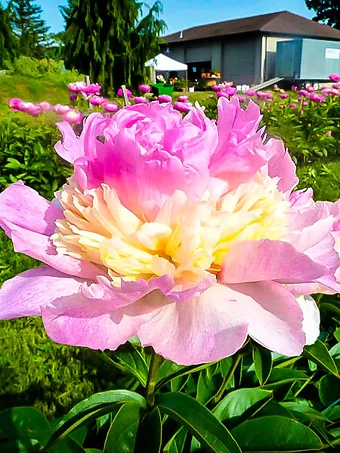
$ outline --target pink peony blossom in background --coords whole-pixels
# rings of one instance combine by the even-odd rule
[[[131,90],[127,89],[126,90],[127,97],[131,99],[133,96],[133,92],[132,94]],[[123,97],[123,89],[121,88],[119,88],[117,92],[117,94],[119,97]]]
[[[97,106],[101,105],[107,102],[108,101],[104,98],[100,96],[95,96],[97,95],[93,96],[89,99],[89,103],[92,105]]]
[[[304,96],[309,96],[309,92],[307,90],[301,89],[303,90],[299,90],[298,93],[299,95]]]
[[[152,88],[148,85],[139,85],[139,87],[138,88],[140,92],[145,93],[149,93],[151,89]]]
[[[329,130],[327,131],[326,131],[325,135],[329,137],[332,136],[332,132],[333,131]]]
[[[70,101],[73,101],[77,99],[78,98],[78,94],[76,93],[72,93],[69,97]]]
[[[66,113],[71,110],[71,107],[67,105],[56,104],[53,108],[54,112],[58,114],[62,114]]]
[[[324,95],[317,93],[311,93],[309,99],[313,102],[320,103],[325,101],[326,100]]]
[[[117,112],[119,109],[119,105],[117,103],[113,102],[107,102],[103,104],[104,110],[108,112],[113,113]]]
[[[175,102],[173,105],[173,107],[174,109],[180,111],[178,112],[188,113],[192,108],[193,107],[191,103],[189,102]]]
[[[306,85],[306,90],[308,93],[312,93],[316,91],[315,90],[313,86],[309,85],[307,87]]]
[[[293,91],[297,91],[297,89],[298,87],[294,85],[292,85],[291,88]]]
[[[239,101],[243,103],[247,102],[247,98],[245,96],[241,96],[239,95],[238,97]]]
[[[136,334],[143,346],[152,346],[157,353],[172,361],[186,365],[210,362],[232,355],[243,345],[248,335],[269,349],[287,356],[299,355],[305,345],[315,342],[319,332],[319,311],[310,294],[340,292],[339,271],[340,202],[332,203],[313,202],[311,191],[293,191],[298,183],[294,164],[281,141],[276,139],[264,140],[259,107],[251,101],[244,111],[236,96],[229,101],[222,97],[218,103],[218,122],[208,119],[200,107],[193,108],[184,118],[170,103],[126,106],[112,116],[93,113],[84,121],[81,135],[77,136],[68,122],[58,123],[63,139],[55,147],[59,156],[74,165],[74,174],[50,203],[20,181],[0,193],[0,225],[12,239],[15,249],[45,263],[42,267],[27,271],[5,282],[0,291],[0,318],[5,319],[26,316],[42,316],[47,335],[56,342],[99,349],[115,349]]]
[[[291,103],[290,106],[290,108],[295,109],[297,108],[297,105],[295,103]]]
[[[85,85],[87,86],[83,89],[81,91],[82,94],[91,95],[99,95],[101,90],[101,86],[97,83],[93,84]]]
[[[172,97],[168,95],[159,95],[158,98],[159,103],[167,103],[172,102]]]
[[[148,99],[142,96],[137,96],[139,97],[134,97],[133,99],[136,105],[137,104],[147,104],[149,103]]]
[[[85,82],[84,81],[81,81],[77,82],[71,83],[68,85],[68,89],[73,92],[78,93],[84,90],[87,86]]]
[[[308,106],[309,104],[309,102],[307,101],[303,101],[302,104],[304,106]]]
[[[188,96],[182,95],[177,98],[177,102],[188,102]]]
[[[223,85],[219,84],[220,85],[215,85],[211,87],[212,91],[217,92],[222,90],[223,89]]]
[[[255,90],[251,88],[250,88],[246,90],[245,93],[246,95],[251,96],[251,97],[256,95],[256,90]]]
[[[330,80],[334,82],[339,82],[340,80],[340,75],[338,74],[330,74],[329,77]]]
[[[37,103],[37,106],[41,108],[40,109],[46,112],[51,111],[53,107],[50,103],[46,102],[41,102]]]
[[[279,95],[281,99],[285,99],[289,97],[289,94],[287,93],[282,93]]]
[[[83,118],[82,113],[76,110],[74,110],[70,109],[70,110],[62,114],[62,118],[65,122],[66,121],[71,124],[79,124],[81,123]]]
[[[8,105],[12,110],[17,111],[21,110],[22,105],[23,107],[24,101],[19,98],[13,98],[8,101]]]

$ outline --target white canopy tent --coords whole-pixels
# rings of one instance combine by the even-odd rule
[[[187,65],[172,59],[161,53],[157,55],[157,56],[150,60],[145,63],[145,66],[153,69],[153,73],[152,75],[155,80],[155,72],[158,71],[187,71],[188,67]],[[186,73],[186,77],[187,79],[187,75]]]

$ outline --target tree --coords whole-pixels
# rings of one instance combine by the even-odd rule
[[[11,12],[11,20],[14,32],[18,39],[19,52],[24,55],[39,58],[44,57],[44,45],[46,41],[49,28],[41,17],[42,11],[41,7],[35,4],[35,0],[11,0],[9,4],[9,8]]]
[[[7,9],[4,8],[0,2],[0,68],[2,68],[6,59],[13,59],[15,55],[16,51],[16,43],[12,28],[10,22],[10,17]]]
[[[306,4],[309,9],[313,9],[316,13],[316,15],[312,20],[320,22],[318,21],[324,22],[328,25],[335,28],[340,29],[340,4],[339,0],[305,0]]]
[[[66,24],[69,19],[70,19],[74,10],[78,5],[78,0],[68,0],[68,4],[59,6],[59,10],[65,21]]]
[[[90,76],[92,80],[101,84],[106,92],[113,88],[117,89],[123,83],[130,85],[139,77],[145,75],[144,63],[156,54],[159,49],[159,38],[166,26],[164,21],[158,18],[162,12],[162,4],[158,1],[151,7],[147,7],[147,14],[142,17],[145,5],[134,0],[78,0],[76,7],[74,2],[68,2],[73,8],[70,17],[66,16],[65,47],[65,64],[67,68],[76,68],[81,72]]]

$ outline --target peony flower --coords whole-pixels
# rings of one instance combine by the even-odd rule
[[[89,99],[89,102],[91,105],[98,106],[103,104],[108,101],[104,98],[100,96],[95,96],[97,95],[93,96]]]
[[[0,293],[0,318],[5,319],[23,316],[42,316],[48,336],[56,342],[99,349],[115,349],[136,334],[143,346],[152,346],[157,353],[180,364],[188,365],[214,361],[234,354],[244,343],[248,335],[270,350],[289,356],[300,355],[305,344],[314,342],[319,332],[319,316],[316,303],[308,296],[317,290],[340,291],[337,272],[340,266],[338,238],[340,223],[340,203],[313,203],[311,191],[293,191],[298,182],[294,164],[281,141],[276,139],[264,140],[259,107],[252,101],[244,111],[235,96],[231,101],[221,98],[218,103],[218,122],[208,119],[200,107],[193,108],[184,118],[170,104],[128,105],[112,116],[92,113],[84,122],[81,134],[77,136],[68,122],[58,123],[64,139],[55,146],[59,156],[74,165],[74,173],[51,203],[21,182],[14,183],[0,194],[0,225],[12,239],[15,249],[46,263],[41,267],[27,271],[5,282]]]
[[[19,98],[13,98],[8,101],[8,105],[12,110],[17,111],[21,110],[22,107],[24,103],[24,101]]]
[[[149,93],[151,89],[152,88],[148,85],[139,85],[139,87],[138,88],[140,92],[145,93]]]
[[[334,82],[339,82],[340,80],[340,75],[338,74],[330,74],[329,77],[330,80]]]
[[[37,116],[41,113],[41,109],[42,110],[40,106],[35,104],[31,102],[25,102],[22,104],[20,104],[20,110],[23,112],[28,114],[32,116]]]
[[[179,96],[177,99],[177,102],[188,102],[188,96],[181,95],[183,96]]]
[[[245,93],[247,95],[252,97],[252,96],[256,95],[256,90],[255,90],[251,88],[250,88],[246,90]]]
[[[215,85],[211,87],[212,91],[217,92],[222,90],[223,89],[223,85],[219,84],[220,85]]]
[[[290,108],[295,109],[297,108],[297,105],[295,103],[291,103],[290,106]]]
[[[133,93],[128,89],[126,89],[126,91],[127,97],[131,99],[133,97]],[[123,89],[121,88],[119,88],[117,92],[117,94],[119,97],[123,97]]]
[[[188,113],[192,108],[193,107],[191,103],[189,102],[175,102],[173,106],[174,109],[180,111],[178,112]]]
[[[333,131],[330,130],[326,131],[325,135],[328,137],[331,137],[332,136],[332,132]]]
[[[62,114],[62,119],[72,124],[79,124],[81,123],[83,118],[82,113],[77,110],[74,110],[70,109],[70,110]]]
[[[289,94],[287,93],[281,93],[280,96],[281,99],[285,99],[289,97]]]
[[[101,86],[97,83],[96,84],[92,84],[86,85],[86,87],[80,91],[84,95],[99,95],[101,90]]]
[[[325,101],[326,100],[324,95],[317,93],[311,93],[309,99],[313,102],[320,103]]]
[[[137,104],[147,104],[149,103],[148,99],[142,96],[137,96],[139,97],[134,97],[133,99],[136,105]]]
[[[69,97],[70,101],[72,101],[76,100],[78,96],[77,93],[72,93]]]
[[[159,95],[158,98],[159,103],[167,103],[172,102],[172,97],[168,95]]]
[[[243,103],[247,102],[247,98],[243,96],[240,96],[239,94],[238,98],[241,103]]]
[[[113,113],[117,112],[119,109],[119,105],[117,103],[113,102],[107,102],[103,104],[104,109],[108,112]]]
[[[313,93],[315,90],[313,86],[309,85],[307,86],[306,87],[306,91],[309,93]]]
[[[297,91],[297,89],[298,87],[294,85],[292,85],[291,88],[293,91]]]
[[[40,102],[36,105],[42,110],[46,112],[50,111],[52,109],[52,105],[50,103],[46,102]]]
[[[308,106],[309,105],[308,101],[303,101],[302,104],[304,106]]]
[[[54,112],[61,115],[66,113],[71,110],[71,107],[67,105],[56,104],[53,108]]]
[[[309,96],[309,92],[307,90],[301,89],[303,90],[299,90],[298,93],[300,96]]]

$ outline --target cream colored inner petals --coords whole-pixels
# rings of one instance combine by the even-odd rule
[[[106,268],[114,284],[118,285],[121,275],[126,280],[147,279],[168,274],[179,282],[183,280],[200,281],[207,272],[218,273],[231,246],[240,241],[266,238],[271,239],[280,239],[286,234],[289,204],[278,189],[276,180],[258,175],[254,181],[242,185],[222,197],[217,203],[210,200],[208,196],[203,201],[189,202],[183,192],[177,191],[164,205],[153,222],[144,222],[121,204],[115,190],[106,185],[84,192],[72,185],[67,185],[56,195],[64,211],[64,219],[56,221],[56,230],[52,240],[59,253],[95,263]]]

